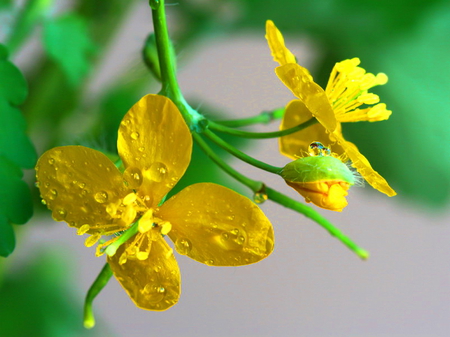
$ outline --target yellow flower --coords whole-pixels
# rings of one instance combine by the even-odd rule
[[[225,187],[210,183],[202,183],[191,185],[161,204],[164,197],[183,175],[190,162],[192,147],[192,138],[189,130],[176,106],[166,97],[155,95],[147,95],[134,105],[124,117],[119,128],[118,151],[125,168],[123,175],[108,158],[100,152],[80,146],[57,147],[44,153],[39,160],[36,169],[41,196],[57,221],[66,221],[70,226],[78,228],[78,234],[89,233],[86,246],[92,246],[103,236],[113,236],[110,240],[97,246],[97,255],[101,255],[107,246],[112,243],[135,222],[139,221],[137,234],[119,247],[115,255],[107,258],[114,275],[138,307],[150,310],[166,310],[177,302],[180,294],[180,272],[172,250],[163,238],[166,234],[173,241],[178,252],[205,264],[217,266],[236,266],[255,263],[269,255],[273,249],[274,240],[272,225],[259,208],[250,200]]]
[[[332,147],[334,152],[340,155],[344,154],[351,160],[352,164],[368,183],[376,189],[390,196],[396,195],[395,191],[389,186],[385,179],[374,170],[366,158],[360,153],[355,145],[345,140],[342,134],[341,122],[349,122],[368,121],[372,122],[388,119],[391,114],[384,103],[380,103],[377,95],[367,92],[370,88],[387,83],[388,79],[386,75],[382,73],[375,75],[368,73],[362,68],[358,67],[360,60],[355,58],[336,63],[331,74],[325,90],[315,83],[308,70],[297,64],[293,55],[285,46],[283,37],[272,21],[268,20],[266,24],[266,35],[274,60],[280,64],[276,69],[276,73],[280,80],[300,99],[291,101],[287,106],[280,129],[283,130],[295,126],[315,117],[320,122],[301,131],[280,138],[280,153],[294,159],[307,150],[309,144],[314,141],[319,141],[327,147]]]

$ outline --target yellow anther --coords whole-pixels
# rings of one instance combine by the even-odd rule
[[[122,202],[123,202],[124,205],[129,205],[134,202],[136,201],[137,197],[135,193],[131,193],[129,194],[124,198]]]
[[[97,243],[101,236],[100,234],[94,234],[96,235],[92,235],[85,240],[85,245],[86,247],[90,247]]]
[[[172,226],[170,222],[164,222],[161,226],[161,234],[166,235],[169,233],[172,228]]]

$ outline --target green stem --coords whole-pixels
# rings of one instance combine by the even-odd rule
[[[244,185],[250,188],[255,193],[261,189],[264,183],[255,181],[243,175],[239,172],[235,170],[225,163],[210,147],[202,138],[199,134],[193,132],[193,137],[199,146],[211,160],[212,160],[227,173],[232,177]]]
[[[177,80],[176,75],[175,63],[173,59],[173,53],[171,53],[171,43],[169,38],[166,20],[164,0],[150,0],[150,5],[152,9],[152,14],[154,30],[156,41],[160,66],[162,86],[161,93],[162,94],[174,100],[179,100],[182,96]]]
[[[171,44],[168,33],[165,11],[164,0],[149,0],[152,11],[153,23],[161,75],[162,88],[159,94],[163,95],[171,99],[178,108],[185,120],[192,130],[199,131],[200,129],[199,122],[205,118],[198,113],[198,112],[191,108],[184,98],[178,84],[176,76],[175,56],[172,50]]]
[[[236,157],[249,164],[264,170],[275,174],[279,174],[283,168],[280,167],[276,167],[260,161],[252,157],[251,157],[232,146],[226,142],[209,130],[205,130],[203,133],[205,136],[217,145]]]
[[[251,125],[256,124],[266,124],[274,120],[282,118],[286,109],[284,107],[271,111],[265,111],[256,116],[250,117],[248,118],[231,120],[215,121],[215,123],[230,127],[239,127]]]
[[[313,209],[299,202],[294,200],[279,192],[266,186],[267,198],[277,203],[300,213],[311,219],[317,223],[322,227],[329,232],[329,234],[335,237],[339,240],[351,250],[357,254],[361,259],[365,260],[369,258],[369,253],[365,250],[361,248],[356,244],[348,237],[342,233],[339,229],[335,227],[326,219]]]
[[[194,133],[193,135],[194,139],[202,150],[221,168],[228,174],[249,188],[255,193],[265,191],[269,199],[277,203],[304,215],[314,221],[343,243],[347,247],[358,255],[362,259],[366,259],[369,257],[369,253],[365,250],[361,248],[317,212],[310,207],[292,199],[277,191],[264,185],[262,182],[256,181],[245,176],[231,167],[214,152],[199,135]]]
[[[138,225],[139,221],[137,221],[128,229],[114,242],[107,247],[105,251],[108,256],[113,256],[116,252],[119,247],[138,232]]]
[[[90,288],[86,296],[84,307],[84,327],[89,329],[95,326],[95,319],[92,308],[92,303],[95,298],[106,285],[113,274],[111,269],[108,263],[106,263]]]
[[[271,132],[251,132],[239,130],[222,125],[212,121],[207,121],[208,128],[217,131],[231,135],[246,138],[262,139],[269,138],[273,138],[285,136],[302,130],[318,122],[315,118],[312,118],[306,122],[305,122],[294,127],[279,131]]]

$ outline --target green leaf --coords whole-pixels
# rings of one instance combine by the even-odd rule
[[[19,167],[4,157],[0,157],[0,186],[2,187],[0,190],[0,214],[4,215],[12,222],[18,224],[25,224],[31,217],[33,208],[29,189],[27,184],[21,179],[23,174]]]
[[[20,111],[15,107],[24,101],[27,95],[27,84],[22,74],[12,63],[7,60],[7,52],[5,47],[0,44],[0,124],[2,129],[0,133],[0,156],[2,155],[15,163],[20,167],[27,168],[32,168],[36,161],[36,153],[32,144],[25,133],[26,126],[25,121]]]
[[[11,254],[14,250],[15,246],[15,240],[14,231],[12,225],[11,225],[6,217],[0,213],[0,256],[6,257]]]
[[[70,14],[49,20],[44,23],[44,40],[45,48],[48,54],[65,72],[71,85],[77,86],[88,73],[91,67],[90,56],[95,50],[95,46],[89,34],[86,21],[80,16],[74,14]]]
[[[15,241],[13,229],[11,223],[22,224],[26,223],[31,218],[33,211],[33,206],[29,188],[25,182],[21,179],[23,174],[20,168],[14,163],[3,156],[0,156],[0,206],[0,256],[8,256],[14,249],[15,245]]]
[[[27,95],[27,84],[21,73],[7,58],[8,53],[5,47],[0,44],[0,123],[1,127],[0,138],[0,249],[0,256],[8,256],[14,250],[15,244],[14,232],[11,223],[23,224],[31,218],[33,210],[30,192],[26,183],[21,179],[23,174],[20,168],[33,168],[37,159],[35,149],[25,133],[25,121],[20,111],[15,107],[24,101]]]

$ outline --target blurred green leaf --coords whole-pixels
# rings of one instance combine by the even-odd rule
[[[33,207],[29,187],[22,179],[23,174],[20,168],[14,163],[3,156],[0,156],[0,186],[3,186],[0,190],[0,256],[8,256],[14,249],[15,245],[15,241],[12,223],[19,224],[24,224],[30,219],[33,213]]]
[[[88,73],[91,67],[90,56],[96,49],[94,44],[89,34],[86,21],[81,16],[74,14],[69,14],[51,20],[47,20],[44,25],[44,45],[49,56],[63,69],[67,76],[69,81],[73,86],[77,86]]]
[[[1,211],[0,214],[0,256],[6,257],[10,255],[14,250],[15,246],[15,237],[13,228],[6,216],[2,215]]]
[[[28,38],[34,27],[42,22],[51,10],[53,4],[53,0],[27,0],[21,7],[21,9],[15,20],[6,44],[11,53],[16,51],[27,38]]]
[[[26,126],[25,121],[20,111],[15,107],[23,102],[27,95],[27,84],[22,74],[12,63],[7,60],[7,52],[4,46],[0,44],[0,124],[2,128],[0,135],[0,154],[6,157],[21,167],[26,168],[32,168],[36,161],[36,153],[33,146],[25,133]]]
[[[0,307],[0,336],[15,337],[63,337],[100,336],[114,336],[111,331],[108,331],[100,321],[97,328],[90,330],[84,329],[82,323],[82,296],[73,281],[73,276],[67,260],[63,261],[59,259],[60,253],[56,251],[49,251],[45,253],[32,254],[27,261],[27,266],[22,264],[20,269],[16,268],[16,274],[6,275],[0,287],[0,296],[2,305]]]
[[[390,79],[387,85],[380,88],[380,97],[388,103],[388,108],[392,110],[393,114],[389,121],[374,124],[364,123],[346,126],[352,139],[368,157],[376,169],[380,166],[385,177],[395,183],[399,194],[433,206],[445,206],[450,198],[450,119],[449,115],[450,97],[450,60],[448,56],[450,52],[449,34],[450,30],[450,3],[428,13],[418,27],[402,38],[384,41],[383,50],[372,63],[377,63],[377,69],[387,73]],[[369,54],[365,57],[370,58]]]
[[[23,224],[31,218],[33,210],[30,191],[26,183],[21,180],[23,173],[19,167],[32,168],[36,161],[36,153],[33,146],[25,133],[25,121],[20,111],[15,107],[23,102],[27,95],[27,84],[21,73],[12,63],[7,60],[7,48],[0,44],[0,123],[1,127],[0,140],[0,223],[0,256],[8,256],[14,250],[15,244],[14,234],[11,223]]]

